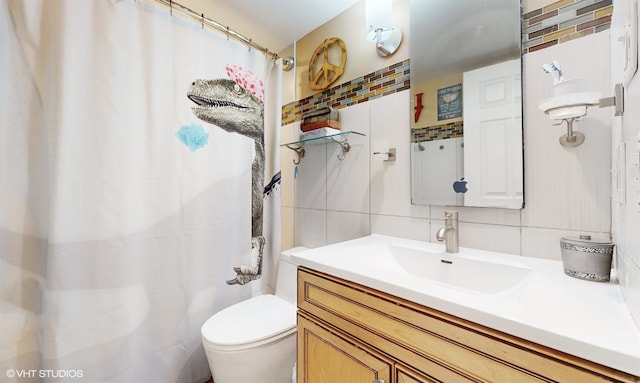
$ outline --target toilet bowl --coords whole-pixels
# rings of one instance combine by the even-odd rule
[[[202,341],[214,382],[219,383],[275,383],[292,382],[292,371],[296,357],[296,265],[291,262],[290,256],[307,248],[298,247],[284,251],[280,256],[275,294],[267,294],[255,297],[233,305],[215,314],[205,322],[201,329]]]

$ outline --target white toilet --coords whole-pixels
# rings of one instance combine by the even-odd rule
[[[290,256],[307,248],[297,247],[283,252],[280,257],[275,295],[270,294],[258,296],[233,305],[215,314],[205,322],[201,329],[203,345],[211,371],[214,383],[283,383],[292,381],[292,371],[296,357],[296,288],[297,282],[296,265],[291,262]]]

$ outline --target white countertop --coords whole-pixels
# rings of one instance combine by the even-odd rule
[[[399,245],[430,251],[444,252],[444,245],[372,234],[366,237],[308,250],[291,256],[296,264],[367,286],[521,338],[635,375],[640,376],[640,330],[635,326],[618,285],[608,283],[585,281],[564,275],[562,262],[464,248],[460,248],[460,256],[526,267],[532,270],[523,282],[509,290],[498,294],[490,294],[448,287],[406,274],[400,274],[382,265],[376,264],[376,250],[382,246]]]

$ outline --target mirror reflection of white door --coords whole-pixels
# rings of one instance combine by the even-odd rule
[[[463,205],[463,194],[457,193],[452,188],[453,183],[460,179],[463,173],[463,137],[445,139],[412,143],[412,203],[435,205]]]
[[[464,160],[464,173],[468,188],[464,197],[465,205],[513,208],[521,208],[523,204],[523,183],[522,176],[523,160],[521,123],[522,117],[522,103],[520,90],[521,80],[521,60],[512,60],[463,73],[463,108],[465,149]]]

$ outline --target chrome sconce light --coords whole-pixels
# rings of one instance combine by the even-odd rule
[[[392,26],[392,0],[366,0],[365,6],[367,39],[376,44],[376,50],[379,56],[386,57],[393,55],[398,48],[402,40],[402,32],[399,27]]]
[[[282,69],[285,71],[289,71],[294,68],[295,62],[294,58],[292,57],[285,57],[287,58],[282,58]]]

